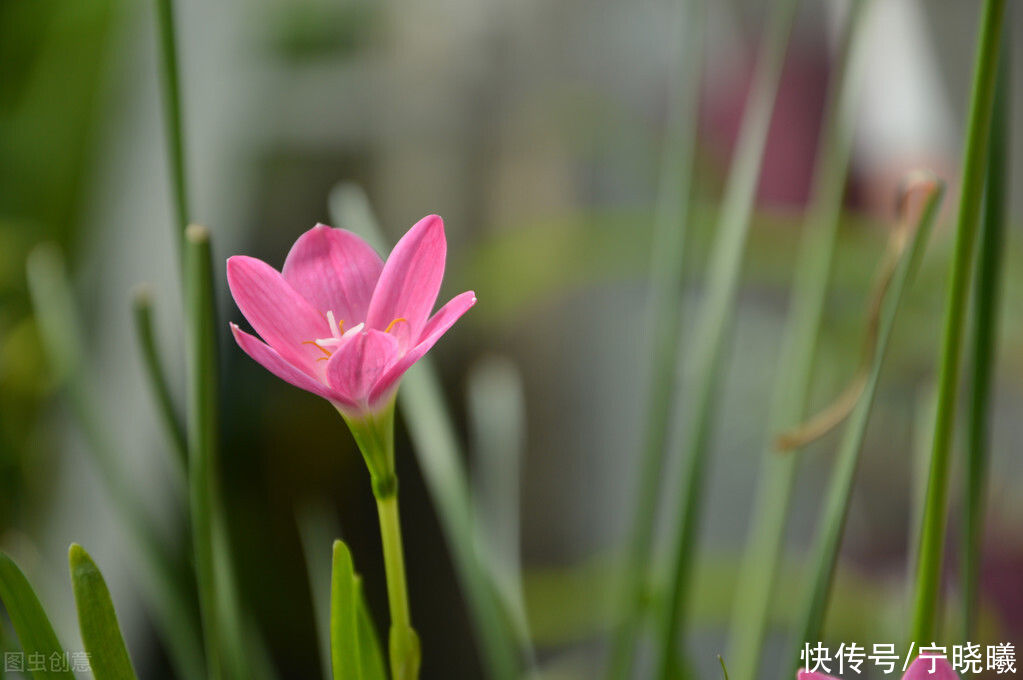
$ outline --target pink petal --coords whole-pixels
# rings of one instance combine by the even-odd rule
[[[260,260],[244,256],[234,256],[227,260],[227,279],[233,297],[244,316],[255,330],[283,359],[310,374],[315,373],[315,361],[324,354],[312,344],[302,344],[319,338],[330,337],[331,333],[326,320],[310,303],[290,286],[276,270]]]
[[[374,329],[367,329],[353,335],[349,341],[337,349],[327,364],[327,381],[333,390],[345,397],[350,401],[361,405],[365,404],[371,388],[388,365],[392,362],[398,351],[398,340],[391,335]]]
[[[408,351],[382,374],[374,386],[370,397],[370,404],[375,405],[388,396],[404,373],[430,349],[440,338],[477,300],[474,292],[468,291],[453,298],[428,321],[416,345]]]
[[[396,319],[404,319],[406,323],[398,324],[406,328],[397,329],[411,341],[418,337],[436,301],[444,272],[446,253],[446,243],[442,221],[439,216],[430,215],[417,222],[398,242],[387,259],[373,294],[366,319],[367,327],[384,330]]]
[[[231,323],[230,327],[235,339],[238,344],[251,358],[278,377],[295,386],[324,398],[334,401],[337,396],[328,387],[300,369],[284,360],[274,349],[250,334],[243,331],[235,324]]]
[[[837,678],[820,672],[809,672],[804,669],[800,669],[797,673],[797,680],[838,680]]]
[[[958,680],[958,676],[946,659],[940,657],[936,658],[925,655],[921,655],[914,660],[903,676],[903,680]],[[935,673],[930,673],[933,664]]]
[[[282,270],[283,278],[299,293],[321,312],[332,311],[339,321],[344,320],[348,326],[364,321],[375,286],[383,268],[383,262],[374,250],[358,236],[344,229],[335,229],[323,224],[319,224],[300,236],[289,251]]]

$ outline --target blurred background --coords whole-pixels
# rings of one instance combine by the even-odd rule
[[[475,462],[466,415],[466,380],[495,355],[514,365],[524,393],[520,530],[527,610],[542,664],[569,677],[590,677],[600,660],[612,591],[607,576],[628,519],[642,423],[646,276],[668,104],[678,71],[672,1],[577,0],[374,2],[367,0],[179,0],[177,7],[187,160],[196,220],[212,228],[217,262],[239,251],[280,266],[293,239],[318,221],[331,222],[327,199],[339,181],[364,189],[391,243],[421,216],[436,212],[445,218],[449,243],[448,275],[441,296],[472,288],[481,301],[435,349],[448,399]],[[153,285],[159,340],[170,366],[173,392],[183,400],[182,321],[160,97],[153,2],[0,0],[0,543],[28,572],[69,648],[78,640],[64,559],[70,541],[85,544],[107,575],[141,677],[169,677],[168,662],[139,599],[121,528],[43,354],[26,287],[25,256],[42,241],[59,243],[73,277],[96,405],[108,425],[129,475],[151,504],[169,538],[182,535],[180,485],[147,387],[131,326],[131,289],[142,281]],[[217,266],[222,302],[225,407],[223,481],[245,597],[282,678],[311,678],[319,672],[310,590],[297,519],[308,507],[327,507],[353,551],[379,623],[387,612],[379,540],[367,475],[343,423],[325,403],[270,376],[229,342],[226,321],[241,321]],[[718,424],[694,609],[708,669],[725,642],[732,586],[745,536],[795,252],[844,1],[802,3],[773,118],[745,264],[739,315]],[[867,290],[891,224],[896,185],[907,168],[929,166],[955,185],[980,2],[876,0],[868,21],[868,56],[848,188],[814,389],[818,407],[841,389],[857,361]],[[872,641],[879,620],[902,621],[914,456],[934,375],[954,210],[948,207],[901,315],[875,407],[848,524],[829,635]],[[1020,237],[1023,170],[1015,173],[994,413],[988,548],[983,578],[985,626],[998,641],[1023,641],[1023,272]],[[694,241],[685,273],[689,292],[698,300],[713,220],[741,116],[768,3],[732,0],[709,4],[697,155]],[[399,460],[412,606],[424,645],[423,678],[476,678],[481,674],[464,606],[435,516],[404,433],[399,429]],[[779,626],[791,620],[802,548],[809,542],[836,438],[830,435],[805,453],[776,607]],[[1013,111],[1013,167],[1023,168],[1023,88],[1016,87]],[[1013,43],[1023,43],[1017,11]]]

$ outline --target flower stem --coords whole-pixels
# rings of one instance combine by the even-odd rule
[[[998,316],[1006,222],[1008,176],[1010,73],[1011,52],[1007,37],[1003,35],[991,125],[985,196],[973,302],[975,314],[971,340],[972,381],[970,385],[967,462],[967,473],[962,564],[962,585],[963,601],[961,630],[962,640],[971,639],[976,621],[979,573],[983,540],[985,493],[989,449],[988,416],[997,346]]]
[[[393,680],[416,680],[418,673],[420,652],[418,638],[411,625],[400,523],[396,489],[391,495],[377,498],[377,503],[384,557],[391,622],[389,648]]]
[[[916,576],[916,586],[910,641],[928,642],[934,634],[945,535],[951,446],[955,419],[966,311],[979,213],[983,190],[997,61],[1005,11],[1005,0],[985,0],[977,50],[964,157],[962,185],[957,221],[955,250],[947,297],[940,370],[937,412]]]
[[[421,656],[418,637],[411,625],[411,620],[398,506],[398,485],[394,463],[394,401],[378,412],[362,417],[349,417],[341,412],[363,456],[370,474],[373,492],[377,505],[384,559],[391,622],[389,644],[392,680],[417,680]]]
[[[416,369],[403,378],[399,395],[404,419],[422,475],[437,513],[467,605],[487,676],[496,680],[516,680],[522,676],[522,657],[533,657],[530,640],[518,634],[500,597],[494,576],[480,557],[473,508],[461,449],[436,371],[427,356],[420,360]],[[344,224],[358,233],[378,250],[384,249],[380,229],[364,192],[357,185],[339,184],[331,193],[331,214],[335,223]]]

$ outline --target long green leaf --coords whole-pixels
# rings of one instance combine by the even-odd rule
[[[971,279],[979,211],[982,198],[999,48],[1005,11],[1005,0],[986,0],[980,24],[963,166],[962,184],[956,226],[956,238],[951,275],[949,280],[940,364],[936,421],[917,567],[915,596],[910,641],[921,643],[930,640],[935,632],[937,604],[941,577],[947,515],[950,456],[955,421],[967,303]]]
[[[356,580],[358,615],[359,653],[363,680],[387,680],[387,674],[381,645],[374,626],[363,592],[361,578],[356,574]]]
[[[684,444],[678,504],[671,516],[675,522],[668,576],[667,606],[658,626],[659,677],[670,678],[675,674],[676,647],[682,632],[691,583],[692,561],[695,553],[714,412],[721,380],[724,349],[728,344],[738,293],[742,257],[749,228],[770,122],[798,0],[777,0],[772,7],[761,45],[756,71],[727,184],[709,267],[707,286],[697,322],[690,368],[694,373],[684,402],[689,410],[688,429]]]
[[[992,117],[986,175],[986,190],[973,299],[974,317],[971,340],[971,375],[969,407],[966,492],[964,506],[961,573],[963,600],[961,631],[962,639],[969,640],[973,636],[978,607],[978,586],[983,539],[986,482],[989,456],[988,420],[996,355],[1007,215],[1009,172],[1011,79],[1010,75],[1011,49],[1007,32],[1003,39]]]
[[[621,574],[619,615],[606,675],[612,679],[626,677],[632,665],[647,586],[647,564],[650,559],[671,415],[675,407],[676,379],[682,323],[683,271],[689,228],[691,191],[696,130],[698,93],[703,62],[703,28],[705,8],[703,0],[678,0],[677,76],[672,80],[674,95],[669,113],[651,252],[646,333],[650,359],[642,450],[624,562]]]
[[[786,678],[795,677],[799,658],[798,651],[806,641],[814,645],[820,638],[834,575],[859,458],[887,347],[907,282],[911,280],[928,239],[944,193],[944,187],[939,185],[927,198],[911,243],[902,255],[884,298],[879,318],[876,345],[866,384],[858,401],[846,424],[821,515],[811,560],[812,583],[807,590],[797,630],[796,644],[789,648],[792,666]]]
[[[842,206],[862,76],[861,41],[857,41],[867,0],[856,0],[849,9],[829,92],[819,151],[816,159],[812,197],[803,230],[790,297],[790,306],[771,399],[768,441],[776,433],[804,419]],[[752,511],[745,554],[733,604],[728,660],[737,678],[755,677],[759,669],[777,568],[783,547],[793,485],[799,461],[798,455],[779,456],[770,440],[761,455],[761,465]]]
[[[72,289],[59,251],[52,244],[41,244],[29,256],[26,266],[29,289],[47,358],[58,382],[65,392],[71,411],[86,440],[87,448],[112,505],[130,538],[130,545],[140,566],[138,577],[143,596],[154,614],[154,621],[166,641],[175,670],[182,677],[202,677],[204,664],[197,614],[194,607],[194,585],[187,580],[187,573],[164,544],[133,484],[124,476],[123,453],[117,449],[96,403],[93,377],[88,375],[81,349],[86,344],[75,313]]]
[[[437,375],[430,360],[426,356],[403,378],[398,400],[412,440],[419,465],[439,517],[481,646],[483,660],[489,675],[496,680],[518,680],[521,668],[521,659],[529,654],[529,640],[515,639],[515,633],[507,624],[509,618],[497,594],[493,579],[479,557],[468,481],[459,444]],[[357,232],[379,251],[383,251],[383,238],[367,199],[359,187],[340,183],[330,194],[330,209],[333,221]]]
[[[64,659],[65,653],[41,604],[30,583],[15,563],[5,554],[0,551],[0,598],[11,620],[26,659],[35,656],[40,655],[48,661],[55,655]],[[46,670],[31,673],[38,680],[74,680],[74,675],[68,670],[62,670],[59,665],[55,667],[47,663]]]
[[[514,363],[506,358],[488,357],[472,365],[467,380],[466,398],[468,409],[473,465],[472,488],[474,508],[478,517],[477,531],[482,556],[521,637],[527,640],[530,636],[522,591],[519,524],[520,510],[520,477],[526,437],[526,417],[522,378]]]
[[[77,608],[80,632],[85,649],[89,656],[92,673],[96,680],[136,680],[136,676],[122,636],[110,594],[104,579],[99,569],[85,550],[77,544],[72,544],[69,550],[69,562],[72,586]]]
[[[359,638],[359,620],[358,613],[359,591],[350,550],[341,540],[335,540],[333,546],[333,554],[331,584],[331,655],[334,680],[363,680]]]

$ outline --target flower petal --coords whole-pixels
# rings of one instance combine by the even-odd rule
[[[370,390],[381,374],[394,359],[398,351],[398,341],[394,336],[374,329],[366,329],[353,335],[350,340],[336,350],[327,364],[327,382],[333,390],[352,402],[362,405],[367,403]]]
[[[444,273],[446,253],[446,242],[442,220],[439,216],[430,215],[417,222],[396,244],[385,264],[373,294],[366,319],[367,327],[385,331],[395,319],[404,319],[408,326],[400,333],[407,333],[407,338],[412,341],[419,336],[434,306]]]
[[[945,658],[922,655],[914,660],[905,673],[902,680],[958,680],[958,676],[952,667]],[[932,663],[935,672],[931,673]]]
[[[315,373],[315,360],[324,354],[312,344],[303,344],[316,339],[331,336],[326,319],[302,296],[291,287],[276,270],[260,260],[244,256],[234,256],[227,260],[227,279],[232,296],[242,313],[254,329],[283,359],[310,374]]]
[[[442,307],[427,323],[416,345],[409,350],[383,373],[373,386],[369,399],[371,405],[377,404],[391,393],[404,373],[429,350],[450,327],[470,308],[476,303],[477,299],[474,292],[468,291],[455,297]]]
[[[283,278],[299,293],[321,312],[332,311],[337,319],[354,324],[364,320],[376,285],[384,265],[378,254],[362,239],[350,231],[318,224],[298,238],[287,255],[282,271]]]
[[[257,338],[243,331],[236,324],[231,323],[230,328],[238,345],[254,360],[279,378],[297,387],[332,401],[337,400],[337,395],[325,385],[307,373],[286,361],[271,347]]]
[[[820,672],[809,672],[804,669],[800,669],[797,673],[797,680],[838,680],[837,678]]]

